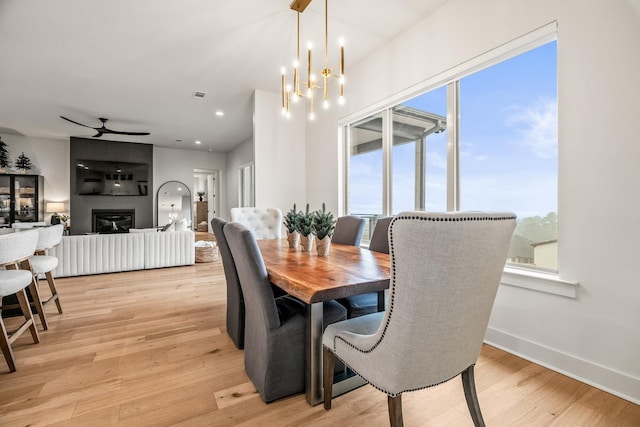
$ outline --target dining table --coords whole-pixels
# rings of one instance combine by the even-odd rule
[[[305,352],[305,391],[307,400],[312,406],[323,402],[322,347],[323,321],[323,302],[365,293],[378,292],[378,309],[384,309],[384,290],[389,287],[390,275],[390,255],[355,246],[332,243],[328,256],[318,256],[316,251],[304,252],[297,248],[290,248],[287,239],[258,240],[259,246],[270,281],[285,292],[306,303]],[[336,396],[366,383],[358,375],[334,383],[332,395]]]

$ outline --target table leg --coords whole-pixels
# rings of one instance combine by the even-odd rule
[[[322,383],[323,379],[322,347],[323,321],[323,302],[314,303],[307,306],[307,311],[305,353],[305,372],[306,378],[305,385],[306,399],[310,405],[315,405],[323,402],[323,387]]]
[[[378,312],[386,310],[385,309],[385,291],[383,290],[377,292],[377,310]]]

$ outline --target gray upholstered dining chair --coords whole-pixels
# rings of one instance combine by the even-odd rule
[[[402,426],[401,393],[434,386],[461,374],[467,404],[475,426],[484,425],[476,393],[474,378],[474,366],[479,355],[492,307],[505,263],[512,234],[516,224],[515,215],[507,213],[441,213],[403,212],[396,217],[389,229],[390,253],[392,263],[389,305],[386,311],[368,315],[329,325],[323,336],[324,374],[324,409],[330,409],[332,388],[331,375],[335,356],[372,385],[387,394],[391,426]]]
[[[230,222],[225,225],[223,230],[236,265],[246,307],[245,326],[245,371],[265,402],[270,402],[283,397],[304,391],[305,382],[305,318],[306,304],[288,295],[275,297],[255,237],[250,230],[238,223]],[[346,310],[334,301],[324,304],[323,316],[325,324],[346,318]]]
[[[337,301],[347,309],[347,317],[351,318],[373,313],[378,311],[378,298],[384,298],[384,290],[379,293],[366,293],[338,299]],[[389,253],[388,230],[391,220],[395,217],[384,217],[378,219],[374,228],[369,246],[369,249],[375,251],[387,254]]]
[[[53,302],[56,304],[58,313],[62,314],[62,309],[54,278],[52,273],[58,265],[58,257],[47,255],[46,251],[60,244],[64,229],[63,224],[58,224],[53,226],[37,228],[38,236],[38,241],[35,251],[35,255],[29,258],[29,263],[37,286],[39,286],[39,276],[44,274],[50,289],[51,297],[46,300],[41,302],[44,307]],[[44,330],[48,329],[48,325],[45,319],[41,319]]]
[[[26,231],[21,233],[8,234],[0,236],[0,264],[6,267],[0,271],[0,307],[3,296],[16,295],[25,320],[17,330],[9,335],[1,315],[0,318],[0,345],[10,372],[16,372],[15,360],[11,344],[28,329],[35,343],[39,343],[39,337],[26,293],[25,288],[30,287],[33,293],[35,286],[31,271],[18,269],[18,264],[26,261],[35,252],[38,235],[36,231]]]
[[[244,299],[237,272],[235,263],[225,236],[223,229],[227,221],[221,218],[213,218],[211,221],[211,226],[216,239],[222,260],[226,280],[227,290],[226,324],[227,332],[237,348],[244,349],[245,319],[245,308]]]
[[[365,220],[355,216],[342,216],[337,219],[334,233],[331,240],[335,243],[350,245],[359,247],[365,224]]]

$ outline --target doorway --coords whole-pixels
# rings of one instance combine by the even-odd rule
[[[213,218],[218,216],[219,208],[218,198],[219,190],[219,170],[194,169],[194,208],[193,231],[199,231],[213,233],[210,223]]]

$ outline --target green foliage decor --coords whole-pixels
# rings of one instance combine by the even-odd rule
[[[296,221],[296,228],[299,233],[304,237],[309,236],[313,231],[313,220],[314,218],[313,213],[309,213],[309,205],[307,202],[306,207],[306,212],[304,213],[300,212]]]
[[[291,233],[295,232],[297,226],[298,218],[302,213],[296,211],[296,204],[294,203],[292,208],[285,216],[283,222],[288,232]]]
[[[314,212],[312,225],[313,233],[316,235],[317,239],[321,240],[328,236],[329,238],[333,235],[335,228],[336,221],[333,216],[332,212],[327,212],[325,208],[325,204],[323,202],[322,207],[322,211],[318,210],[319,211]]]
[[[30,169],[31,169],[32,165],[31,160],[22,152],[20,156],[19,155],[15,162],[15,167],[18,169],[26,171]]]
[[[0,136],[0,168],[8,168],[10,165],[10,161],[6,143],[2,140]]]

